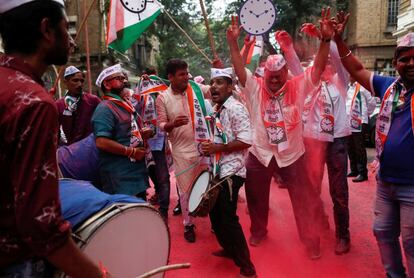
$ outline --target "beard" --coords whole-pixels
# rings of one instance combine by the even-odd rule
[[[123,92],[124,86],[117,88],[111,88],[110,93],[112,94],[119,95]]]
[[[49,52],[45,59],[48,64],[59,65],[65,65],[67,62],[69,58],[70,53],[70,49],[68,41],[68,38],[61,32],[60,28],[56,28],[55,39],[55,44],[54,46]]]

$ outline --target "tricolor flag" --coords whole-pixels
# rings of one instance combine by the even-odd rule
[[[256,66],[260,58],[263,54],[263,47],[264,43],[263,42],[263,38],[260,36],[256,36],[256,40],[254,46],[255,47],[251,47],[248,54],[246,62],[246,65],[255,64]],[[243,46],[241,53],[242,53],[245,51],[245,47]]]
[[[138,85],[138,94],[141,95],[146,95],[152,93],[161,92],[167,90],[169,85],[169,81],[168,80],[164,80],[159,77],[155,75],[151,75],[150,77],[149,75],[149,80],[145,80],[141,79]]]
[[[161,4],[155,0],[138,0],[140,1],[111,0],[108,19],[107,40],[107,46],[120,52],[125,52],[137,39],[153,22],[161,12]]]

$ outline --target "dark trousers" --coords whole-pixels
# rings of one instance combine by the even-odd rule
[[[334,218],[337,238],[350,239],[349,228],[348,188],[347,177],[347,137],[340,138],[335,138],[333,142],[323,142],[315,139],[305,138],[306,154],[305,154],[308,173],[312,186],[318,194],[320,194],[324,171],[324,165],[327,164],[329,183],[329,189],[331,198],[334,205]],[[323,210],[319,212],[321,217],[323,217]]]
[[[249,153],[246,165],[247,172],[246,183],[246,196],[251,224],[250,230],[252,235],[258,237],[262,237],[267,234],[267,230],[269,207],[269,198],[271,178],[274,172],[278,173],[286,184],[291,201],[298,231],[300,239],[306,247],[311,248],[319,244],[319,235],[313,222],[318,212],[316,204],[319,197],[312,188],[305,173],[304,162],[303,156],[289,166],[281,168],[277,165],[275,158],[273,157],[268,167],[264,166],[253,154]]]
[[[352,136],[349,136],[348,143],[348,154],[350,162],[350,168],[351,172],[357,173],[363,176],[367,177],[367,153],[365,148],[364,141],[365,135],[368,129],[368,125],[363,123],[361,132],[352,132]]]
[[[169,171],[166,158],[165,151],[161,150],[162,151],[152,151],[153,158],[155,163],[155,165],[150,166],[148,172],[150,177],[154,184],[155,191],[158,195],[158,197],[160,208],[161,213],[167,213],[168,211],[170,199],[170,180]]]
[[[226,253],[232,257],[236,265],[239,266],[243,275],[251,275],[255,274],[255,268],[250,259],[250,254],[242,228],[239,222],[239,218],[237,215],[237,209],[238,193],[245,180],[238,176],[231,176],[232,184],[232,194],[230,199],[230,190],[227,181],[222,183],[222,187],[218,196],[216,203],[210,212],[210,218],[214,232],[219,243]]]

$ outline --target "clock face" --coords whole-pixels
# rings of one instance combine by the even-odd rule
[[[322,119],[320,124],[321,126],[322,131],[327,132],[332,132],[333,130],[333,124],[332,120],[326,117]]]
[[[276,137],[277,141],[279,141],[283,140],[283,139],[285,136],[285,132],[283,128],[279,127],[277,127],[276,130]]]
[[[239,16],[240,23],[245,31],[250,34],[255,35],[259,35],[263,34],[267,32],[271,29],[275,22],[276,18],[276,10],[271,0],[247,0],[240,9]]]
[[[140,13],[144,11],[146,7],[147,0],[120,0],[123,6],[129,11],[133,13]]]

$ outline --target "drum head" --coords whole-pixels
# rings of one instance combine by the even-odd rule
[[[194,183],[189,197],[189,212],[191,213],[195,211],[199,205],[202,199],[202,195],[207,191],[210,181],[210,173],[207,171],[203,171],[197,178]]]
[[[170,244],[168,228],[161,217],[156,210],[146,205],[125,205],[126,209],[121,211],[118,210],[102,223],[98,223],[99,227],[93,231],[91,235],[87,238],[87,244],[82,248],[84,252],[97,263],[101,261],[114,277],[132,278],[154,269],[168,264]],[[84,234],[92,230],[89,228],[82,231],[80,236],[85,240]],[[164,277],[163,272],[153,277]]]

